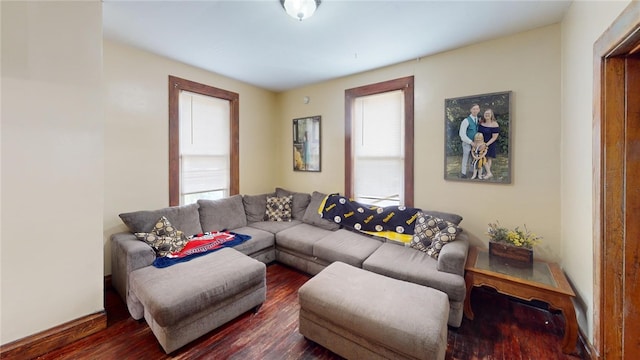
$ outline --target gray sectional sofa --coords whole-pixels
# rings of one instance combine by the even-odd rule
[[[381,238],[342,228],[337,224],[322,218],[317,211],[326,195],[319,192],[308,194],[277,188],[274,193],[255,195],[236,195],[220,200],[200,200],[197,204],[146,211],[124,213],[119,216],[131,231],[111,235],[112,285],[125,301],[133,318],[140,319],[144,312],[139,301],[131,291],[131,273],[139,269],[151,266],[157,255],[150,246],[136,238],[135,232],[149,232],[159,217],[164,216],[178,229],[187,234],[225,230],[252,236],[250,240],[233,248],[237,251],[266,264],[277,261],[312,275],[316,274],[332,263],[338,261],[383,275],[437,289],[447,294],[450,309],[448,323],[452,327],[460,326],[463,313],[462,309],[465,295],[464,268],[469,244],[465,231],[458,234],[455,241],[448,243],[441,249],[438,259],[432,258],[424,252]],[[264,221],[267,197],[274,196],[292,196],[292,221]],[[461,217],[452,214],[423,211],[459,224]],[[172,266],[161,270],[171,272]]]

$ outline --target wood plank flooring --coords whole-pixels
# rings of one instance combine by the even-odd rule
[[[64,347],[39,357],[39,359],[265,359],[342,359],[329,351],[305,339],[298,332],[298,313],[297,290],[310,276],[280,264],[272,264],[267,267],[267,300],[257,314],[247,313],[169,355],[164,353],[144,321],[135,321],[129,316],[126,306],[112,289],[105,290],[105,306],[108,318],[107,329]],[[546,359],[588,359],[576,348],[576,354],[566,355],[562,353],[561,348],[564,321],[561,315],[498,294],[489,289],[475,288],[472,294],[472,304],[476,316],[473,322],[465,318],[460,329],[449,328],[446,359]]]

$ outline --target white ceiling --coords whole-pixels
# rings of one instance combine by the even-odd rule
[[[402,1],[323,0],[314,16],[301,22],[289,17],[277,0],[135,1],[103,0],[103,25],[106,38],[131,45],[188,64],[274,91],[282,91],[430,55],[475,43],[560,22],[571,2],[566,0],[508,1],[432,1],[424,0]]]

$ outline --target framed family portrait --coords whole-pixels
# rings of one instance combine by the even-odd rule
[[[294,119],[293,122],[293,171],[306,171],[317,172],[321,171],[321,129],[320,125],[321,121],[321,116],[312,116],[310,117]]]
[[[479,182],[507,184],[511,183],[511,138],[510,134],[511,112],[511,91],[445,99],[444,179],[449,180],[471,182]]]

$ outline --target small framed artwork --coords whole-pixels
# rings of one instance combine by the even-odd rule
[[[293,171],[306,171],[317,172],[321,171],[321,116],[312,116],[310,117],[294,119],[293,122]]]
[[[510,124],[512,120],[511,115],[511,91],[445,99],[445,121],[444,176],[445,180],[510,184],[511,180],[511,147]]]

